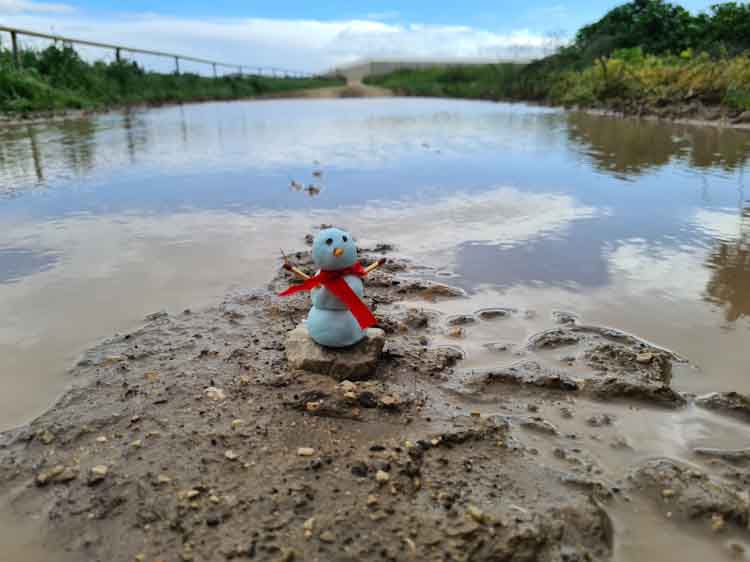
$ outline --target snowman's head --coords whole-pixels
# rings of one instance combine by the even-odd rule
[[[356,244],[350,234],[338,228],[327,228],[319,232],[313,241],[312,256],[315,263],[321,270],[333,271],[351,267],[357,260]]]

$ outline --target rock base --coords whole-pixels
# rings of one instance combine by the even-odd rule
[[[372,377],[375,373],[379,357],[385,343],[385,334],[383,330],[375,328],[370,328],[366,330],[365,338],[353,346],[346,348],[327,348],[319,345],[311,338],[305,325],[301,324],[296,328],[289,332],[286,339],[286,356],[291,368],[304,370],[329,376],[339,381],[348,380],[362,380]]]

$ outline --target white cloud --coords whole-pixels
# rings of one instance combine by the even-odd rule
[[[52,29],[58,34],[104,42],[110,42],[147,49],[166,51],[246,65],[269,66],[319,71],[366,58],[486,58],[531,57],[547,52],[554,40],[526,29],[504,34],[463,26],[387,23],[370,19],[334,21],[237,18],[202,20],[151,14],[130,14],[106,18],[97,18],[81,15],[53,17],[30,11],[38,11],[41,6],[64,8],[64,5],[31,3],[25,0],[0,0],[0,13],[7,12],[0,20],[8,25],[45,31]],[[24,8],[10,10],[14,6]],[[103,56],[99,53],[87,56]]]
[[[695,212],[692,223],[700,230],[711,237],[726,241],[740,239],[743,227],[743,220],[736,209],[714,210],[701,209]]]
[[[36,13],[69,13],[74,11],[73,7],[66,4],[37,2],[29,0],[0,0],[0,14]]]
[[[644,296],[650,294],[657,294],[677,300],[697,300],[705,289],[711,273],[704,267],[705,249],[685,246],[655,243],[640,239],[631,239],[621,243],[615,247],[608,247],[605,253],[610,264],[612,273],[617,277],[627,293],[637,296]]]
[[[568,195],[552,193],[525,193],[513,187],[497,187],[489,191],[480,193],[459,193],[432,201],[409,201],[402,204],[382,206],[372,206],[367,212],[374,232],[389,232],[389,241],[418,254],[447,257],[451,263],[459,247],[465,243],[473,244],[477,243],[506,247],[516,246],[532,240],[553,237],[565,232],[574,221],[593,219],[606,213],[606,209],[599,209],[583,205]],[[371,228],[362,228],[368,234]]]

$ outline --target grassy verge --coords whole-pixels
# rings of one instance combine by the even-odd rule
[[[750,56],[746,55],[722,59],[713,59],[706,54],[695,55],[688,50],[679,56],[644,55],[640,48],[621,50],[580,70],[555,68],[546,61],[524,66],[507,64],[420,70],[401,70],[385,76],[367,78],[366,83],[389,88],[401,95],[497,100],[540,101],[559,105],[617,109],[627,111],[656,112],[660,109],[688,104],[725,108],[729,113],[750,110]]]
[[[10,113],[73,109],[95,109],[116,105],[238,99],[295,90],[341,85],[344,81],[318,78],[294,79],[231,75],[214,79],[187,73],[178,75],[147,72],[133,62],[91,63],[83,61],[72,48],[51,46],[43,51],[25,51],[21,53],[21,69],[14,67],[9,51],[0,51],[0,111]]]

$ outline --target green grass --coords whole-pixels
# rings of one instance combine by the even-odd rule
[[[366,78],[365,83],[385,87],[400,95],[432,97],[447,97],[477,99],[499,99],[513,97],[513,89],[517,83],[518,76],[522,69],[522,65],[503,64],[501,65],[488,65],[414,70],[399,70],[385,76]]]
[[[365,83],[390,89],[398,95],[430,97],[444,97],[489,100],[537,100],[546,99],[555,81],[549,76],[529,71],[530,65],[505,63],[493,65],[478,65],[459,67],[443,67],[415,70],[399,70],[383,76],[366,77]]]
[[[42,51],[22,51],[20,69],[14,65],[8,50],[0,50],[0,111],[12,113],[72,109],[96,109],[120,105],[239,99],[305,89],[342,85],[344,80],[317,78],[293,79],[231,75],[214,79],[187,73],[178,75],[147,72],[133,62],[89,63],[81,59],[73,48],[52,46]]]
[[[700,103],[705,106],[721,106],[731,111],[750,110],[750,55],[714,59],[706,54],[695,54],[688,50],[678,55],[645,55],[640,48],[621,50],[579,69],[557,65],[550,59],[524,66],[504,64],[422,70],[401,70],[385,76],[368,78],[365,82],[392,89],[400,95],[430,96],[494,100],[538,101],[567,106],[651,110],[681,104]]]

